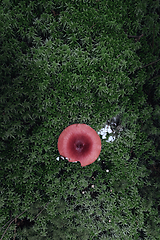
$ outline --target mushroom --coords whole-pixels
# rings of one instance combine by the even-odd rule
[[[85,124],[73,124],[64,129],[60,135],[58,141],[58,148],[60,155],[68,159],[69,162],[73,162],[78,161],[80,162],[82,167],[93,163],[98,157],[101,151],[101,140],[99,136],[96,131],[89,126]]]

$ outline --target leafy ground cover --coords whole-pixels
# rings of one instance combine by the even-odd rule
[[[159,33],[160,24],[159,19],[160,10],[158,1],[129,1],[125,3],[121,1],[63,1],[14,1],[4,0],[0,6],[0,45],[0,73],[1,77],[0,88],[1,115],[0,140],[0,168],[1,186],[0,233],[1,239],[94,239],[160,239],[159,224],[160,220],[159,193],[160,188],[159,137],[160,112],[159,103],[160,90],[159,83],[159,49],[160,44]],[[98,132],[110,120],[119,114],[118,126],[124,127],[119,137],[111,143],[102,138],[102,148],[99,161],[82,168],[79,163],[70,163],[64,159],[57,160],[58,155],[57,143],[60,133],[69,125],[76,123],[86,123]]]

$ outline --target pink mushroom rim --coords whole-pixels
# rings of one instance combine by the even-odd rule
[[[58,141],[58,148],[60,155],[68,159],[69,162],[73,162],[78,161],[80,162],[82,167],[86,166],[93,163],[98,157],[101,151],[101,140],[99,136],[95,130],[89,126],[85,124],[73,124],[64,129],[60,135]]]

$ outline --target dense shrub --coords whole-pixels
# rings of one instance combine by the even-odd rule
[[[159,34],[160,24],[158,16],[160,10],[158,1],[127,1],[94,1],[23,1],[5,0],[1,2],[0,11],[1,32],[0,37],[0,92],[1,125],[0,130],[0,166],[1,188],[0,231],[1,239],[94,239],[160,239],[159,200],[160,181],[159,176],[160,169],[159,132],[160,117],[159,100],[159,50],[160,43]],[[70,163],[65,160],[56,161],[58,154],[57,144],[58,136],[68,125],[76,123],[84,123],[89,125],[97,131],[110,119],[118,113],[120,121],[123,130],[113,143],[109,143],[102,139],[102,149],[99,161],[82,168],[79,163]]]

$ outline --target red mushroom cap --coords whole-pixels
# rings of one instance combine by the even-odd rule
[[[60,135],[58,141],[58,148],[60,155],[68,159],[69,162],[73,162],[78,161],[80,162],[82,167],[90,164],[94,162],[98,157],[101,151],[101,140],[99,136],[94,129],[93,129],[89,126],[85,124],[73,124],[64,129]]]

